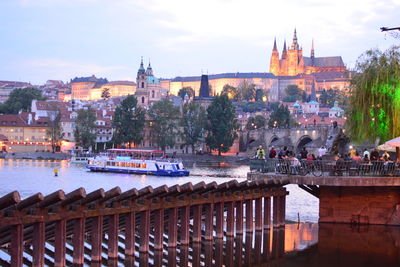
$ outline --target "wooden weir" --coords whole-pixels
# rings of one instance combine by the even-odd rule
[[[275,235],[275,230],[285,225],[285,198],[288,193],[280,181],[269,180],[247,181],[239,183],[233,180],[219,185],[215,182],[207,184],[203,182],[193,185],[189,183],[169,187],[165,185],[155,188],[148,186],[139,190],[133,189],[123,192],[118,186],[108,191],[99,189],[88,194],[81,188],[67,194],[60,190],[46,196],[38,193],[22,200],[17,190],[0,198],[0,266],[68,266],[72,265],[109,266],[117,266],[121,264],[125,266],[188,266],[188,261],[194,266],[221,266],[236,258],[242,260],[242,251],[245,259],[254,260],[251,255],[261,256],[262,247],[266,255],[277,253],[282,255],[282,230]],[[266,237],[271,231],[265,229],[275,229],[271,244],[280,244],[270,250],[270,236]],[[263,237],[268,239],[260,243]],[[255,243],[252,239],[255,232]]]

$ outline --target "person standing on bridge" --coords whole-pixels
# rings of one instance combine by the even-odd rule
[[[261,145],[260,145],[258,150],[257,151],[257,159],[265,159],[265,151]]]
[[[300,150],[300,155],[301,159],[307,159],[308,152],[306,148],[307,147],[303,147],[301,151]]]
[[[276,150],[275,150],[274,146],[272,146],[269,152],[269,158],[275,158],[277,154]]]

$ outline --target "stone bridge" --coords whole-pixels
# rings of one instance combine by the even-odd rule
[[[326,143],[329,127],[325,126],[318,126],[314,127],[309,127],[305,128],[301,127],[291,128],[284,128],[262,129],[247,131],[242,132],[241,141],[241,151],[253,151],[257,146],[262,145],[264,148],[273,146],[276,148],[280,148],[284,146],[288,146],[288,149],[296,152],[300,151],[305,145],[308,150],[314,153],[321,145],[325,145]]]

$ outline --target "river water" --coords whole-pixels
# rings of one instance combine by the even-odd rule
[[[273,266],[400,266],[400,228],[377,226],[353,227],[346,225],[318,224],[318,199],[307,193],[295,185],[287,185],[287,189],[290,193],[287,198],[286,219],[297,222],[299,217],[301,223],[287,224],[282,234],[276,235],[282,240],[281,245],[285,255],[284,259],[278,262]],[[118,185],[124,191],[134,188],[138,189],[150,185],[154,188],[165,184],[169,186],[191,182],[195,184],[202,181],[208,183],[214,181],[220,183],[235,179],[240,182],[246,180],[246,175],[249,170],[249,166],[237,166],[228,164],[208,165],[195,165],[188,167],[191,173],[189,177],[166,177],[108,173],[95,173],[87,171],[84,166],[66,161],[59,162],[24,160],[0,160],[0,197],[17,189],[23,198],[39,192],[46,195],[60,189],[68,193],[80,187],[85,188],[88,193],[100,188],[108,190]],[[252,245],[257,241],[257,235],[250,237]],[[59,169],[59,176],[55,177],[53,173],[54,168]],[[252,253],[257,256],[260,249],[256,249]],[[261,253],[259,258],[255,257],[254,259],[263,259]],[[248,262],[243,265],[255,265]],[[262,262],[252,262],[257,265]]]

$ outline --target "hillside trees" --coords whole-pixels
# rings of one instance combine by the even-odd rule
[[[138,104],[136,97],[132,95],[130,95],[122,101],[120,105],[116,108],[112,124],[114,129],[113,136],[113,141],[117,144],[129,143],[127,144],[130,149],[132,143],[139,144],[143,139],[143,132],[145,120],[145,112]]]
[[[57,115],[54,117],[50,117],[50,120],[49,127],[46,132],[46,136],[51,143],[52,149],[52,151],[54,154],[57,143],[63,138],[62,128],[61,127],[60,121],[61,117],[61,113],[58,111]]]
[[[7,101],[0,105],[0,113],[9,114],[17,114],[20,110],[28,112],[31,110],[31,104],[33,99],[41,100],[45,100],[46,98],[42,96],[42,91],[36,88],[19,88],[15,89],[11,92]]]
[[[82,147],[84,148],[88,148],[95,144],[96,138],[95,128],[96,114],[94,110],[92,109],[88,109],[86,110],[82,109],[78,111],[78,115],[75,122],[75,127],[74,134],[75,140],[77,145]]]
[[[191,146],[193,154],[195,150],[195,145],[200,142],[203,136],[205,129],[206,121],[207,117],[205,108],[200,105],[199,103],[195,102],[185,103],[182,113],[182,118],[180,122],[180,126],[182,127],[182,132],[181,134],[184,141],[185,145]]]
[[[206,143],[210,148],[214,150],[218,150],[218,155],[221,155],[222,152],[227,152],[232,145],[234,141],[237,137],[237,132],[239,125],[236,118],[235,111],[234,107],[226,95],[222,95],[216,97],[207,109],[207,116],[208,122],[206,127],[207,131]]]
[[[150,128],[152,133],[152,137],[153,141],[157,143],[160,148],[165,151],[166,147],[173,147],[175,144],[175,137],[177,134],[177,125],[179,118],[179,108],[173,105],[172,102],[167,99],[163,99],[153,104],[150,108],[148,112],[149,117],[150,121]]]

